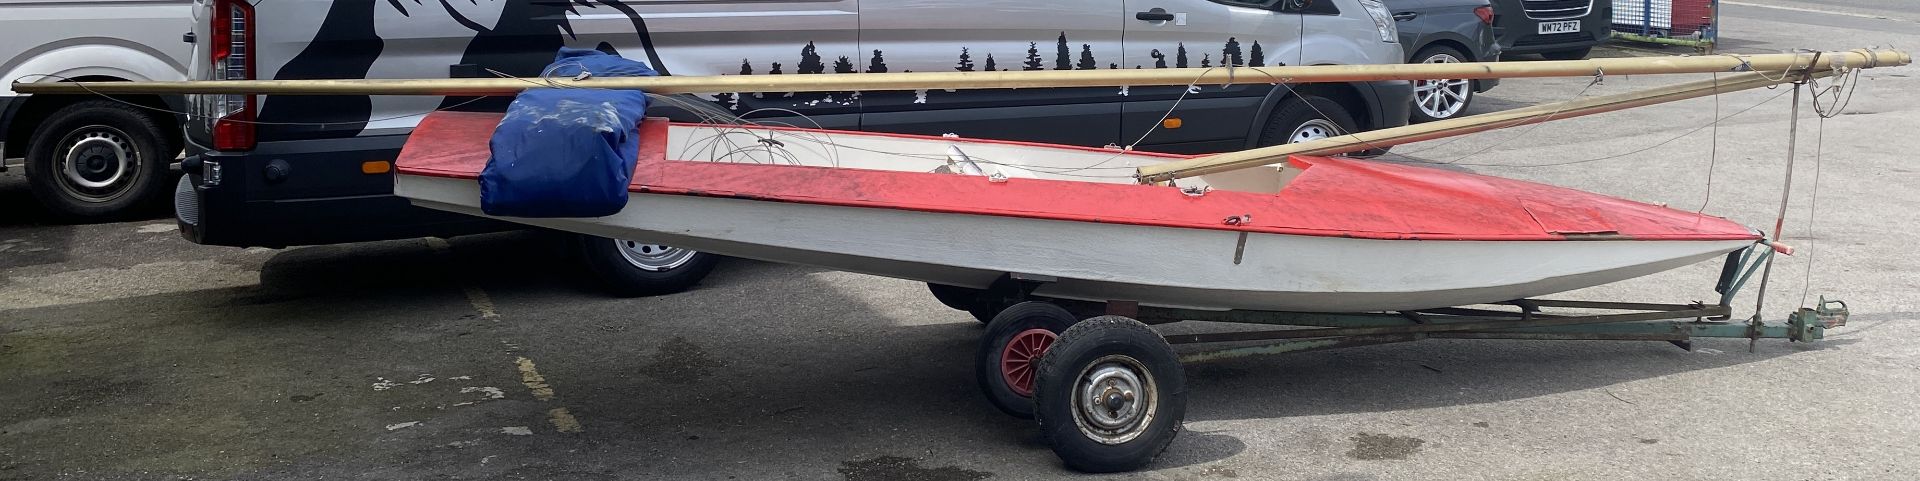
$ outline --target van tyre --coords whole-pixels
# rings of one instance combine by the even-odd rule
[[[1410,118],[1414,122],[1426,122],[1457,117],[1466,111],[1475,95],[1473,81],[1460,79],[1415,80],[1414,100]],[[1436,45],[1424,48],[1413,57],[1413,63],[1457,63],[1467,61],[1468,57],[1458,50],[1450,47]]]
[[[1076,318],[1063,308],[1046,302],[1029,301],[1016,304],[1000,312],[988,322],[976,355],[976,380],[983,394],[992,405],[1008,415],[1028,420],[1034,416],[1033,387],[1037,365],[1041,357],[1060,335],[1076,322]]]
[[[574,246],[579,258],[602,290],[619,297],[637,297],[670,294],[685,291],[704,279],[719,262],[720,256],[708,253],[635,241],[620,240],[582,234],[574,234]]]
[[[1592,47],[1583,47],[1578,49],[1543,52],[1540,55],[1548,60],[1582,60],[1587,58],[1591,54]]]
[[[161,197],[171,192],[169,166],[178,148],[164,138],[166,131],[164,123],[138,108],[106,100],[89,100],[76,103],[56,111],[33,131],[25,165],[25,172],[31,191],[40,202],[58,215],[81,219],[105,219],[118,217],[157,203]]]
[[[1349,112],[1339,103],[1323,97],[1302,94],[1285,98],[1269,117],[1267,126],[1260,136],[1259,145],[1265,147],[1306,141],[1358,132],[1357,124]]]
[[[1068,468],[1084,472],[1101,473],[1132,471],[1145,466],[1168,447],[1184,423],[1185,401],[1184,375],[1177,356],[1163,337],[1139,321],[1119,316],[1101,316],[1081,322],[1066,330],[1040,360],[1034,392],[1035,416],[1044,439]]]

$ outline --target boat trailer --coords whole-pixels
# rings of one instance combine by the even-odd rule
[[[1694,338],[1746,338],[1750,351],[1760,338],[1810,342],[1824,338],[1824,330],[1845,325],[1849,314],[1845,302],[1821,298],[1816,306],[1797,309],[1782,323],[1767,323],[1759,315],[1735,320],[1731,303],[1738,292],[1776,253],[1791,254],[1791,247],[1763,241],[1729,254],[1715,287],[1718,301],[1677,304],[1537,299],[1521,299],[1475,307],[1458,307],[1391,312],[1329,313],[1189,309],[1143,306],[1122,299],[1101,302],[1038,297],[1030,295],[1051,278],[1008,273],[967,301],[955,287],[930,286],[943,304],[972,312],[987,325],[975,365],[981,391],[996,407],[1013,416],[1036,419],[1049,445],[1070,468],[1091,472],[1129,471],[1145,465],[1171,442],[1184,417],[1185,387],[1180,363],[1440,339],[1666,341],[1691,352]],[[1160,334],[1148,326],[1183,321],[1286,326],[1282,328],[1188,334]]]

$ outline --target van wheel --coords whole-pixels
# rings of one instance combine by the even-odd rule
[[[575,234],[575,245],[581,260],[603,290],[618,297],[637,297],[670,294],[687,290],[707,276],[719,261],[719,256],[681,248],[580,234]]]
[[[1357,124],[1345,108],[1335,101],[1321,97],[1302,94],[1284,99],[1271,115],[1259,141],[1261,147],[1316,140],[1356,132]]]
[[[1415,122],[1425,122],[1452,118],[1465,111],[1473,99],[1474,90],[1472,81],[1461,79],[1414,80],[1414,95],[1411,119]],[[1424,49],[1413,57],[1415,62],[1432,64],[1437,63],[1457,63],[1466,61],[1466,55],[1453,48],[1442,46],[1432,46]]]
[[[168,168],[173,153],[159,121],[136,108],[110,101],[92,100],[75,103],[55,112],[33,132],[24,170],[31,190],[43,205],[63,216],[86,219],[112,218],[153,204],[163,195],[169,193]]]
[[[1546,59],[1551,60],[1582,60],[1587,58],[1591,54],[1592,47],[1577,48],[1579,49],[1543,52],[1540,55]]]

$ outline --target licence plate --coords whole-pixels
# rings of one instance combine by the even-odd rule
[[[1575,33],[1582,31],[1580,21],[1576,20],[1565,21],[1543,22],[1538,25],[1538,34]]]

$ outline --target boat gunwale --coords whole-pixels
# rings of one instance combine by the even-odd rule
[[[969,209],[943,204],[865,200],[857,198],[799,193],[755,192],[662,185],[657,183],[664,175],[651,176],[655,183],[645,183],[643,174],[671,167],[702,169],[763,169],[807,173],[801,176],[814,177],[852,172],[862,174],[936,180],[975,180],[952,174],[844,167],[677,160],[666,158],[666,142],[642,142],[633,182],[628,185],[628,192],[649,195],[677,195],[866,208],[877,208],[948,214],[983,215],[1051,220],[1251,233],[1373,240],[1468,241],[1704,241],[1761,240],[1762,234],[1748,227],[1743,235],[1707,234],[1618,234],[1596,235],[1586,233],[1450,234],[1276,226],[1218,221],[1210,223],[1138,216],[1127,217],[1077,214],[1061,210]],[[1013,141],[791,127],[753,126],[747,128],[827,133],[849,136],[871,136],[917,140],[978,142],[1039,148],[1116,153],[1113,149]],[[977,182],[1004,185],[1015,183],[1038,183],[1078,189],[1153,189],[1154,193],[1177,192],[1163,186],[1026,178],[1012,178],[1000,183],[977,177]],[[478,180],[479,170],[455,171],[413,166],[406,162],[412,139],[396,161],[396,174]],[[650,119],[641,125],[643,137],[665,139],[671,126],[704,126],[708,124],[667,122]],[[1201,201],[1234,196],[1267,197],[1275,194],[1215,190],[1189,199]],[[471,112],[436,112],[427,118],[484,115],[497,120],[500,114]],[[1190,155],[1126,151],[1130,154],[1185,159]],[[1702,218],[1733,222],[1722,218],[1696,213]],[[425,119],[415,133],[429,125]],[[490,129],[481,138],[491,137]]]

